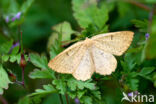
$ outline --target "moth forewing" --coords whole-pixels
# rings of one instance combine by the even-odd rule
[[[48,65],[49,67],[57,72],[64,73],[69,73],[69,74],[73,73],[73,72],[75,68],[75,64],[76,64],[81,60],[82,54],[82,53],[84,50],[82,46],[83,43],[81,42],[77,42],[79,43],[76,43],[62,52],[49,62]]]
[[[95,36],[91,38],[96,43],[95,46],[101,49],[106,52],[119,56],[121,55],[127,50],[131,43],[132,42],[134,33],[130,31],[122,31],[120,32],[113,32],[104,34],[100,34]]]

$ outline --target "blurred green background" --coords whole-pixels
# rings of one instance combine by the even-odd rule
[[[117,57],[118,61],[118,67],[115,73],[116,79],[113,78],[113,76],[107,76],[105,77],[95,74],[90,83],[95,84],[99,88],[95,90],[99,92],[94,95],[100,96],[101,100],[93,98],[95,97],[90,94],[92,90],[88,90],[87,87],[82,91],[85,91],[84,98],[80,98],[81,103],[90,104],[120,104],[122,96],[120,89],[125,92],[138,91],[144,94],[156,94],[156,32],[156,0],[0,0],[0,48],[3,47],[3,44],[12,40],[14,45],[17,42],[21,42],[20,36],[22,30],[22,36],[24,51],[26,55],[27,64],[25,68],[25,80],[26,88],[17,83],[9,84],[9,88],[0,96],[0,104],[4,98],[8,103],[3,104],[28,104],[25,96],[26,96],[34,92],[37,88],[43,89],[43,85],[51,83],[54,79],[48,79],[40,78],[40,76],[34,78],[29,74],[35,69],[43,69],[39,65],[44,58],[36,56],[34,57],[29,56],[30,53],[36,53],[47,56],[48,61],[61,51],[69,46],[69,44],[63,48],[56,44],[60,42],[59,37],[55,39],[55,35],[60,34],[60,28],[58,24],[64,25],[64,31],[62,28],[62,39],[60,44],[64,45],[62,41],[64,41],[81,40],[81,38],[88,37],[101,33],[128,30],[135,32],[134,40],[130,48],[125,55],[121,57]],[[72,90],[70,93],[70,87],[66,84],[66,92],[61,96],[59,92],[44,94],[45,95],[40,94],[32,97],[32,104],[60,104],[60,96],[62,97],[64,104],[67,104],[66,94],[68,94],[70,104],[80,104],[75,102],[75,98],[72,98]],[[20,50],[23,49],[18,49],[17,55],[13,56],[9,56],[13,61],[9,61],[3,62],[3,57],[0,62],[9,76],[9,70],[16,76],[16,80],[21,81],[22,75],[21,76],[22,71],[20,65]],[[19,19],[12,21],[12,19],[18,12],[22,13]],[[60,75],[60,79],[68,83],[68,76],[66,77]],[[59,51],[55,52],[53,47],[57,47]],[[5,22],[8,15],[9,17],[9,22]],[[73,94],[77,94],[77,92],[81,89],[77,89]],[[1,51],[1,57],[5,56],[4,55],[3,51]],[[55,87],[59,91],[63,89],[57,87]],[[95,80],[96,78],[101,80],[98,82]],[[0,87],[4,84],[0,81]],[[145,36],[149,32],[149,37]],[[36,65],[37,60],[39,60],[38,64]],[[80,4],[84,4],[82,8]],[[58,84],[63,88],[62,84]],[[124,102],[125,104],[129,104],[128,102]],[[71,41],[70,45],[74,43]],[[10,75],[9,77],[12,82]],[[70,75],[69,79],[72,77]]]

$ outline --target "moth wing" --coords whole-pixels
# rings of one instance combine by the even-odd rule
[[[113,72],[114,72],[117,66],[117,62],[114,56],[110,53],[105,52],[102,50],[94,46],[93,45],[92,52],[93,59],[95,70],[95,72],[100,74],[103,75],[109,75]]]
[[[77,63],[78,64],[80,62],[84,52],[86,51],[84,47],[83,46],[83,42],[80,42],[76,43],[65,50],[58,55],[48,63],[48,66],[54,70],[54,71],[62,73],[73,73],[73,72],[75,68]]]
[[[78,80],[82,80],[83,81],[90,79],[95,70],[94,69],[93,64],[89,50],[87,49],[83,57],[82,58],[82,59],[76,68],[77,69],[73,72],[73,76]]]
[[[128,48],[130,45],[133,39],[133,37],[134,33],[130,31],[123,31],[119,32],[114,32],[110,33],[102,34],[97,35],[91,38],[95,43],[96,47],[100,48],[101,49],[106,52],[111,53],[118,56],[122,55]]]

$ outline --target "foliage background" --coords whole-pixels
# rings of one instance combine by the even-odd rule
[[[142,94],[151,94],[156,95],[156,17],[156,0],[43,0],[0,0],[0,95],[0,103],[9,104],[61,104],[77,104],[81,103],[88,104],[120,104],[123,91],[127,93],[134,91],[138,91]],[[118,66],[115,72],[109,76],[103,76],[96,74],[93,75],[92,79],[84,82],[75,80],[71,75],[65,75],[56,73],[47,67],[47,62],[73,43],[100,33],[119,31],[123,30],[130,30],[135,32],[133,43],[126,53],[120,57],[116,57],[118,61]],[[22,86],[22,67],[24,70],[24,75],[25,87]],[[20,18],[12,22],[12,18],[16,17],[16,16],[19,11],[21,13]],[[9,17],[9,22],[5,21]],[[24,66],[20,65],[24,61]],[[24,54],[24,58],[20,57]],[[21,38],[21,31],[22,33],[22,41]],[[126,104],[129,102],[122,102]],[[149,36],[148,38],[147,32]]]

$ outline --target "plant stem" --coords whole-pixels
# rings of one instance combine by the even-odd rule
[[[65,95],[67,104],[69,104],[68,95],[67,94]]]
[[[59,96],[61,104],[64,104],[63,101],[62,95],[60,93]]]
[[[23,50],[23,46],[22,35],[23,35],[21,30],[21,54],[24,53]]]
[[[25,87],[24,76],[24,67],[22,67],[22,83],[23,87]]]
[[[60,47],[64,47],[70,44],[71,43],[78,41],[79,39],[76,38],[76,39],[68,41],[62,41],[62,44],[64,44]]]
[[[22,35],[23,35],[21,30],[20,29],[21,29],[19,25],[19,30],[19,31],[21,35],[21,42],[20,40],[21,46],[21,63],[19,63],[23,65],[21,65],[22,71],[22,80],[21,84],[22,84],[24,88],[25,86],[24,77],[24,73],[25,65],[22,64],[26,64],[22,61],[25,61],[24,56],[23,46]]]
[[[18,34],[17,32],[18,36],[18,40],[20,40],[21,30],[21,25],[18,25]]]
[[[4,97],[0,95],[0,100],[2,103],[3,104],[8,104],[8,103]]]
[[[131,0],[122,0],[125,1],[138,7],[143,9],[147,11],[150,11],[150,8],[147,6],[141,3]]]
[[[122,94],[123,90],[124,89],[122,89],[118,80],[115,74],[112,74],[113,77],[117,86],[118,86]]]

